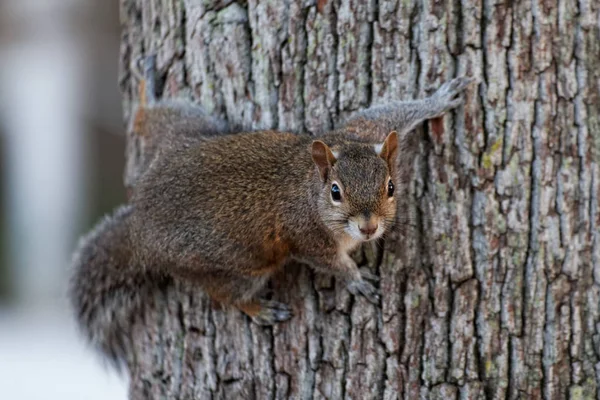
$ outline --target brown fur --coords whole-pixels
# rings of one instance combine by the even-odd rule
[[[338,269],[337,275],[347,275],[347,279],[357,279],[357,269],[337,263],[339,242],[345,239],[344,225],[350,216],[363,213],[372,213],[383,217],[382,224],[391,225],[395,212],[395,202],[387,200],[386,188],[389,172],[386,161],[375,153],[373,146],[360,143],[347,142],[342,138],[328,140],[339,155],[327,179],[323,180],[311,157],[312,137],[265,131],[220,137],[177,152],[177,156],[162,159],[141,179],[131,200],[134,210],[130,223],[130,234],[135,247],[135,258],[142,265],[169,266],[168,273],[174,276],[195,275],[197,283],[209,292],[213,279],[205,279],[204,275],[232,275],[261,276],[272,273],[290,259],[295,258]],[[344,185],[347,199],[339,209],[330,205],[329,192],[333,179]],[[240,281],[238,287],[230,288],[229,304],[246,298],[247,286],[254,286]]]
[[[92,344],[98,348],[117,368],[125,361],[131,350],[130,331],[135,319],[142,317],[142,307],[152,307],[153,293],[169,283],[170,279],[164,276],[150,273],[140,266],[132,264],[132,246],[130,242],[126,223],[132,212],[132,206],[122,206],[111,215],[104,218],[92,231],[82,238],[73,258],[74,269],[70,284],[70,298],[80,327]]]
[[[70,293],[79,324],[90,340],[116,364],[129,358],[132,320],[143,313],[143,307],[152,307],[152,293],[173,279],[181,279],[194,283],[220,303],[234,305],[262,325],[287,320],[291,315],[287,305],[260,298],[260,293],[272,275],[284,268],[288,260],[301,261],[344,280],[353,294],[363,294],[371,301],[378,301],[377,292],[347,254],[363,241],[356,230],[361,222],[388,230],[394,219],[397,193],[390,199],[387,192],[388,178],[397,181],[404,167],[396,159],[411,156],[404,145],[408,131],[425,119],[437,116],[459,104],[456,98],[469,82],[460,78],[445,85],[432,97],[424,100],[373,107],[360,113],[344,127],[320,137],[317,143],[311,136],[269,131],[223,135],[228,129],[226,125],[207,116],[200,110],[181,103],[152,103],[141,107],[132,121],[130,143],[142,144],[138,158],[129,160],[137,169],[127,183],[132,193],[131,204],[118,210],[83,238],[73,262],[75,268]],[[342,200],[338,205],[330,195],[333,182],[341,188]],[[399,137],[394,136],[386,134],[397,129]],[[379,144],[380,155],[373,144]]]

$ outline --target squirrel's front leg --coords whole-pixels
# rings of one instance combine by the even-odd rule
[[[355,261],[347,254],[342,254],[337,262],[336,269],[348,272],[344,278],[345,280],[347,290],[354,295],[363,295],[370,302],[374,304],[379,304],[379,291],[369,280],[378,280],[377,276],[371,273],[366,268],[359,269]]]
[[[379,290],[369,281],[379,281],[378,277],[370,272],[365,268],[359,268],[355,261],[346,253],[336,255],[334,259],[319,259],[315,258],[307,260],[306,259],[300,260],[308,263],[314,269],[319,272],[334,276],[344,282],[348,291],[354,295],[363,295],[370,302],[376,304],[379,302]]]

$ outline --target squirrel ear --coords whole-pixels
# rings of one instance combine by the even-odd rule
[[[311,151],[312,158],[314,162],[318,168],[322,179],[325,180],[327,176],[329,169],[336,163],[336,159],[333,153],[329,147],[323,142],[319,140],[315,140],[312,144]]]
[[[398,148],[398,135],[396,131],[392,131],[386,138],[382,144],[376,146],[375,148],[379,156],[384,159],[387,163],[390,170],[395,164]]]

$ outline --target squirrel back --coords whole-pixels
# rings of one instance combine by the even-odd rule
[[[281,236],[295,209],[302,208],[306,218],[314,212],[309,203],[310,182],[308,177],[314,166],[309,154],[311,137],[278,132],[265,131],[230,135],[203,142],[156,161],[156,166],[141,178],[131,201],[136,208],[130,221],[131,235],[136,244],[136,259],[143,264],[159,259],[162,264],[176,264],[177,268],[199,268],[202,263],[235,267],[242,261],[251,265],[255,263],[276,264],[279,257],[275,253],[285,253],[280,247],[291,238]],[[257,260],[247,260],[248,255],[257,255]]]

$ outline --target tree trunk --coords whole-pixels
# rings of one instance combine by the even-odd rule
[[[130,72],[137,58],[155,52],[165,79],[163,97],[189,97],[214,114],[246,129],[265,128],[313,132],[327,129],[346,114],[374,103],[425,96],[454,75],[476,76],[482,84],[467,93],[465,106],[426,127],[406,199],[416,218],[390,235],[383,246],[366,246],[358,257],[381,276],[382,301],[378,307],[351,295],[332,278],[315,274],[305,266],[290,266],[288,273],[273,282],[276,296],[294,307],[295,318],[272,328],[254,325],[238,311],[219,310],[201,293],[189,287],[173,287],[156,296],[161,309],[136,328],[137,359],[131,361],[131,398],[207,399],[416,398],[600,399],[600,226],[598,200],[600,189],[600,3],[588,0],[478,2],[469,0],[436,2],[333,0],[240,1],[216,0],[121,0],[123,29],[121,59],[121,81],[127,117],[137,93],[137,83]]]

